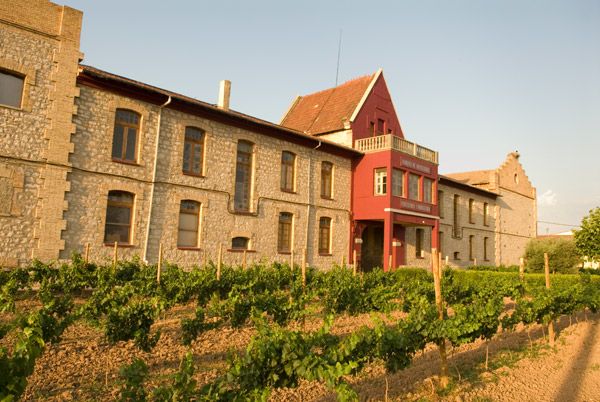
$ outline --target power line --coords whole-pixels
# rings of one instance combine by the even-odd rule
[[[541,223],[556,225],[560,226],[575,227],[580,227],[580,225],[569,224],[544,221],[539,220],[536,222]]]

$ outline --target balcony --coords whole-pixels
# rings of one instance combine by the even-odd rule
[[[432,150],[390,134],[355,140],[355,149],[365,153],[369,153],[392,149],[418,158],[433,163],[438,164],[438,152]]]

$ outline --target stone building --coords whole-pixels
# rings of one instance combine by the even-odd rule
[[[495,204],[489,212],[493,217],[493,224],[489,224],[494,231],[494,240],[495,264],[509,265],[518,263],[519,258],[523,256],[527,242],[537,236],[537,210],[536,191],[526,174],[524,169],[519,160],[519,153],[515,151],[508,154],[506,159],[497,169],[448,174],[448,179],[468,185],[497,195]],[[464,230],[469,228],[465,225],[459,224]],[[481,208],[482,203],[478,201],[477,208]],[[475,241],[481,242],[480,238]],[[489,203],[488,208],[492,207]]]
[[[465,265],[477,258],[478,263],[514,263],[524,242],[535,234],[535,193],[514,153],[498,170],[456,175],[438,176],[438,153],[405,139],[381,71],[318,93],[296,99],[279,125],[229,109],[230,82],[222,82],[218,104],[211,104],[81,64],[83,56],[79,49],[82,12],[43,0],[5,0],[0,3],[0,237],[0,266],[26,265],[33,257],[43,260],[65,259],[89,245],[93,261],[110,259],[116,242],[120,257],[136,256],[155,263],[162,245],[164,259],[188,266],[216,256],[222,246],[226,262],[265,259],[288,260],[306,250],[308,263],[321,267],[352,260],[354,253],[365,269],[408,265],[429,267],[431,247],[440,246],[452,264]],[[461,220],[469,209],[479,218],[467,224],[452,218],[452,201],[457,194]],[[483,209],[487,210],[485,222],[480,219]]]

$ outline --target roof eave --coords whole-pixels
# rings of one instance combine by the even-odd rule
[[[323,151],[347,158],[354,158],[364,155],[360,151],[323,139],[315,138],[310,135],[269,122],[258,119],[250,116],[246,117],[242,113],[220,109],[214,105],[194,99],[175,93],[112,74],[92,67],[83,66],[77,79],[80,84],[110,91],[157,105],[163,104],[167,98],[171,96],[172,102],[166,107],[192,114],[195,111],[206,117],[217,118],[230,124],[235,123],[248,129],[296,143],[308,147],[318,147]]]

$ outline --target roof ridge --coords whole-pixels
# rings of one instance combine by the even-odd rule
[[[376,73],[376,72],[372,74],[367,74],[350,79],[338,85],[313,92],[303,95],[300,96],[304,98],[308,96],[312,96],[314,95],[321,94],[328,91],[333,91],[336,89],[354,82],[360,80],[367,78],[367,77],[372,78]]]

